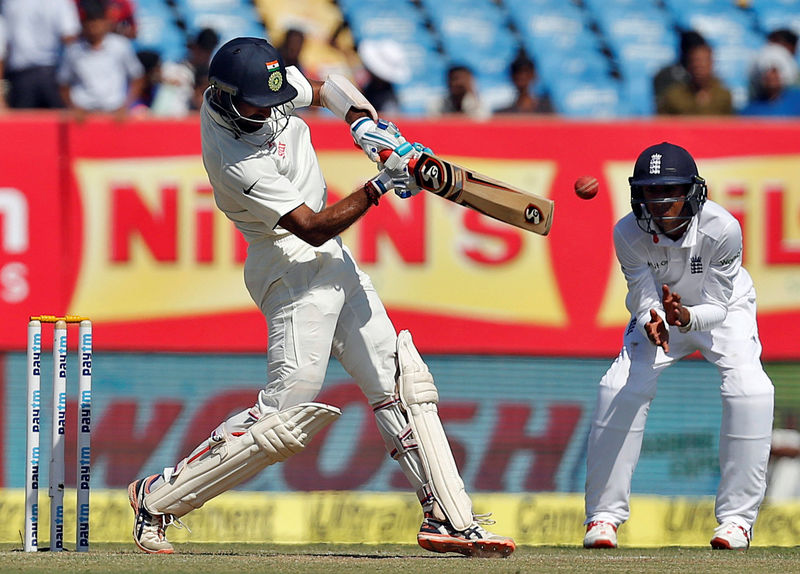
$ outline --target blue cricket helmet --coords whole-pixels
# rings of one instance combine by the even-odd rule
[[[628,182],[633,186],[688,184],[694,183],[694,178],[698,177],[698,170],[694,160],[687,150],[679,146],[666,142],[648,147],[639,155],[634,166],[633,175]]]
[[[241,37],[232,40],[221,46],[212,59],[209,66],[209,82],[212,87],[229,94],[232,98],[240,100],[257,107],[274,107],[289,102],[297,96],[297,90],[287,81],[284,63],[277,50],[263,38]]]
[[[664,142],[647,148],[639,155],[634,166],[633,174],[629,179],[631,194],[631,206],[640,228],[648,233],[659,233],[647,208],[648,201],[644,201],[643,188],[653,186],[681,185],[686,187],[685,202],[688,213],[679,217],[688,223],[702,208],[707,196],[706,181],[700,176],[694,159],[686,149],[668,142]],[[666,201],[676,201],[676,199],[668,200],[653,200],[662,203]]]

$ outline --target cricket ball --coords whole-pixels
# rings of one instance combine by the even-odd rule
[[[591,176],[581,176],[574,183],[575,194],[582,199],[588,200],[593,198],[597,193],[599,188],[599,184],[596,178]]]

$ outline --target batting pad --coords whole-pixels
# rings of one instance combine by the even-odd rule
[[[433,494],[453,527],[458,530],[465,530],[473,523],[472,502],[466,491],[458,470],[438,414],[438,393],[430,372],[414,345],[409,331],[405,330],[398,333],[397,352],[399,369],[398,386],[401,401],[409,416],[409,422],[417,440],[419,454]]]
[[[241,436],[225,436],[216,443],[211,442],[207,451],[202,453],[193,460],[183,461],[167,482],[144,496],[144,507],[153,514],[167,514],[180,517],[201,506],[207,501],[249,479],[269,465],[283,461],[303,450],[317,433],[340,416],[341,412],[338,408],[320,403],[302,403],[294,407],[265,416],[256,422]]]

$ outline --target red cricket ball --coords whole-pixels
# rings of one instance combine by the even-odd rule
[[[575,182],[574,187],[576,195],[582,199],[588,200],[593,198],[597,194],[599,187],[598,181],[595,177],[589,176],[580,176]]]

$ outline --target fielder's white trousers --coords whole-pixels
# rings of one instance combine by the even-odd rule
[[[721,378],[722,415],[719,457],[721,476],[716,498],[715,514],[719,523],[731,520],[749,529],[755,521],[766,487],[766,472],[769,455],[773,417],[773,386],[760,363],[761,345],[757,334],[755,296],[752,292],[750,297],[743,298],[731,307],[723,324],[709,332],[680,333],[677,328],[670,328],[669,354],[650,343],[639,327],[627,329],[621,352],[600,382],[597,402],[588,442],[585,496],[586,523],[599,520],[620,524],[628,519],[631,481],[640,453],[647,414],[656,390],[658,377],[665,368],[697,350],[718,368]]]

